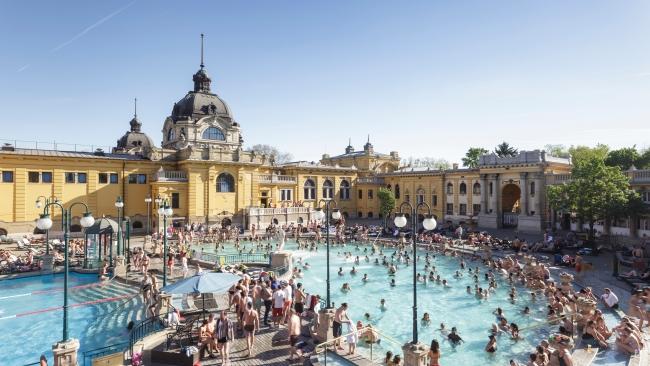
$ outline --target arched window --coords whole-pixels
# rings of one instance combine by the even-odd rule
[[[425,193],[424,189],[420,188],[419,188],[416,193],[416,204],[419,204],[424,202],[425,197]]]
[[[322,194],[323,199],[332,199],[333,197],[333,185],[331,181],[329,180],[327,180],[323,183]]]
[[[368,218],[373,218],[373,212],[368,212],[367,217]]]
[[[467,192],[467,187],[465,183],[463,181],[459,186],[459,194],[461,195],[465,195]]]
[[[531,182],[530,185],[530,196],[534,197],[535,195],[535,182]]]
[[[132,222],[132,228],[135,229],[142,229],[143,227],[143,223],[140,221],[137,220]]]
[[[217,192],[224,193],[230,193],[235,192],[234,181],[234,180],[233,176],[227,173],[221,173],[217,178],[216,184],[217,190]]]
[[[316,188],[314,181],[311,179],[307,179],[304,184],[304,199],[307,200],[315,200],[315,196]]]
[[[175,133],[173,128],[170,128],[167,133],[167,141],[171,141],[175,139]]]
[[[390,191],[392,190],[392,187],[389,183],[386,188]]]
[[[340,190],[339,195],[341,200],[349,200],[350,198],[350,185],[348,181],[347,180],[343,180],[340,184]]]
[[[410,202],[410,193],[408,189],[406,189],[405,192],[405,196],[404,200],[407,202]]]
[[[81,232],[82,230],[82,228],[80,224],[73,224],[71,225],[70,226],[70,232]]]
[[[446,187],[446,192],[448,195],[453,194],[453,185],[452,183],[448,183]]]
[[[476,182],[475,182],[473,186],[473,194],[476,195],[480,195],[481,191],[481,187],[480,183]]]
[[[398,199],[400,198],[400,188],[399,184],[396,184],[395,187],[395,198]]]
[[[215,127],[209,127],[204,131],[202,135],[202,139],[209,140],[218,140],[222,141],[225,140],[225,136],[221,130]]]

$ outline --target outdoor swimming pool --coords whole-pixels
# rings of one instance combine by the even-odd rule
[[[484,364],[507,365],[510,359],[524,360],[537,343],[549,335],[548,327],[542,325],[546,320],[546,300],[542,297],[532,302],[525,288],[517,286],[519,297],[515,304],[508,302],[508,282],[496,276],[500,288],[487,300],[479,300],[466,292],[466,286],[475,286],[466,269],[462,278],[457,279],[452,276],[459,268],[459,258],[436,256],[432,263],[440,275],[450,283],[451,288],[445,288],[432,282],[418,285],[418,318],[428,311],[432,320],[430,325],[424,327],[419,321],[419,340],[429,345],[432,339],[440,341],[443,364],[472,365]],[[370,322],[382,332],[403,343],[412,340],[412,267],[401,264],[395,277],[396,287],[389,287],[390,278],[384,265],[374,265],[374,257],[369,254],[370,262],[365,262],[363,250],[369,246],[362,246],[357,250],[353,244],[345,247],[335,247],[331,249],[331,287],[332,301],[338,305],[343,302],[349,303],[349,313],[353,321],[362,320],[365,325],[364,313],[372,315]],[[295,261],[301,257],[312,266],[298,282],[302,282],[308,292],[319,293],[324,297],[326,290],[325,248],[320,247],[318,252],[299,251],[294,244],[288,244],[287,249],[292,250]],[[483,350],[487,343],[490,326],[497,320],[491,312],[501,306],[508,321],[519,325],[523,339],[516,342],[506,335],[498,336],[498,351],[494,354],[489,354]],[[457,327],[464,343],[456,347],[452,346],[438,330],[440,323],[444,323],[447,328]],[[486,268],[478,262],[467,262],[473,268],[477,266],[481,269],[479,286],[487,289],[488,285],[483,278]],[[374,351],[384,353],[388,350],[402,354],[397,346],[389,345]],[[360,256],[360,265],[356,266],[358,274],[350,275],[356,254]],[[352,290],[346,294],[340,290],[344,282],[350,283]],[[421,252],[422,258],[418,264],[419,272],[424,273],[424,252]],[[381,297],[386,300],[387,309],[383,312],[379,306]],[[522,309],[528,305],[531,310],[531,315],[522,315]],[[346,259],[340,252],[351,251],[354,257]],[[370,282],[362,283],[363,274],[368,274]],[[386,249],[384,254],[389,257],[395,250]],[[337,274],[339,267],[343,268],[343,276]]]
[[[55,274],[0,281],[0,327],[2,334],[0,345],[0,365],[6,366],[21,365],[37,362],[42,353],[52,362],[51,346],[62,339],[62,329],[63,275]],[[105,346],[128,341],[128,332],[126,328],[129,321],[139,319],[138,311],[142,308],[139,296],[133,296],[138,292],[132,288],[115,281],[107,282],[103,284],[98,283],[96,274],[87,275],[70,273],[69,282],[69,335],[80,340],[79,362],[83,365],[83,352]]]

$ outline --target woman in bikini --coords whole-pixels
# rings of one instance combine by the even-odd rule
[[[439,361],[440,357],[440,353],[439,344],[434,338],[431,343],[430,349],[428,353],[429,361],[429,366],[440,366]]]

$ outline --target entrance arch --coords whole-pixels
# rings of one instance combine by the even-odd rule
[[[502,212],[507,213],[519,213],[520,207],[520,201],[521,191],[518,185],[512,183],[505,185],[502,191]]]
[[[518,227],[518,216],[520,209],[521,190],[519,186],[513,183],[509,183],[503,187],[502,192],[501,206],[502,210],[502,227]]]
[[[222,228],[226,228],[232,225],[232,220],[229,218],[223,218],[221,221]]]

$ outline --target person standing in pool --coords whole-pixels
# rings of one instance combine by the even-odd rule
[[[333,335],[334,338],[339,338],[342,334],[342,327],[343,323],[347,323],[352,325],[351,321],[347,315],[348,303],[342,303],[340,307],[335,311],[332,327]],[[343,350],[340,344],[340,339],[336,339],[334,346],[339,350]]]
[[[465,341],[457,334],[457,329],[456,327],[452,327],[451,331],[448,335],[447,337],[450,342],[455,346]]]
[[[429,366],[440,366],[439,361],[440,357],[440,353],[439,344],[434,338],[431,343],[430,349],[428,353],[429,361]]]

